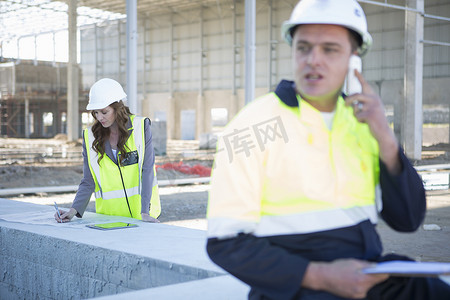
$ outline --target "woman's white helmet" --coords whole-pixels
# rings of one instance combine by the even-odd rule
[[[86,108],[88,110],[93,110],[102,109],[106,107],[115,102],[125,99],[127,96],[122,87],[118,82],[112,79],[108,78],[103,78],[94,83],[91,88],[89,94],[89,102]]]
[[[372,43],[372,38],[367,29],[367,21],[363,10],[356,0],[301,0],[294,9],[289,20],[284,22],[281,29],[283,37],[288,44],[292,46],[292,34],[291,30],[298,25],[305,24],[324,24],[341,25],[356,32],[361,38],[362,42],[358,49],[358,54],[361,56],[365,55]]]

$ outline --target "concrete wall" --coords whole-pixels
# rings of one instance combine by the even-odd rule
[[[200,132],[212,132],[211,108],[226,108],[228,111],[228,121],[232,119],[238,111],[244,107],[245,99],[244,90],[239,89],[234,96],[230,90],[217,90],[205,91],[202,100],[204,105],[199,108],[197,102],[199,95],[197,92],[175,92],[172,99],[168,93],[150,93],[142,102],[142,110],[144,115],[149,117],[154,120],[157,114],[164,112],[167,117],[167,128],[168,132],[167,137],[170,139],[179,139],[181,135],[181,127],[180,118],[182,110],[196,110],[196,116],[201,116],[202,126]],[[264,88],[258,88],[254,91],[256,97],[263,95],[269,91]]]
[[[180,111],[186,109],[196,109],[197,122],[196,139],[201,133],[210,131],[210,107],[224,107],[228,109],[230,119],[242,106],[242,91],[244,87],[244,40],[245,1],[218,1],[202,8],[175,12],[171,14],[153,15],[149,12],[140,12],[138,23],[139,38],[138,43],[138,101],[143,114],[151,116],[158,111],[167,111],[167,136],[171,139],[180,139]],[[372,50],[363,60],[363,76],[383,93],[383,98],[388,104],[394,99],[400,100],[404,90],[396,82],[402,82],[404,74],[404,26],[405,14],[403,10],[362,3],[367,16],[369,29],[374,39]],[[273,90],[281,79],[292,79],[292,72],[290,48],[281,38],[280,26],[289,16],[297,0],[282,1],[256,1],[256,80],[257,93]],[[86,90],[97,79],[107,76],[118,80],[125,85],[125,24],[120,20],[109,24],[83,29],[81,36],[81,64],[83,71],[83,86]],[[450,47],[425,43],[424,48],[424,80],[433,86],[431,94],[428,88],[424,89],[424,103],[439,102],[444,104],[448,102],[447,83],[450,77]],[[425,18],[425,40],[450,43],[450,22]],[[426,0],[425,13],[440,16],[449,16],[450,4],[447,0]],[[404,5],[404,1],[395,1],[389,4]]]
[[[244,84],[244,1],[237,0],[234,8],[228,1],[221,1],[198,9],[174,12],[173,14],[153,15],[149,12],[140,12],[138,23],[139,38],[138,57],[139,93],[143,95],[149,93],[170,92],[171,85],[174,91],[190,91],[199,90],[202,85],[205,90],[219,90],[230,89],[234,81],[237,88],[243,88]],[[291,77],[290,50],[281,38],[280,29],[281,25],[289,16],[297,0],[287,1],[256,1],[256,86],[273,89],[279,80]],[[368,26],[374,40],[372,49],[364,59],[364,73],[368,80],[373,81],[402,79],[404,60],[404,26],[405,12],[400,9],[387,8],[362,2],[368,21]],[[125,24],[123,20],[85,28],[81,32],[81,63],[83,71],[83,87],[87,89],[98,78],[109,76],[126,84],[124,76],[126,47],[125,40]],[[449,47],[424,43],[424,78],[450,77]],[[449,43],[450,22],[425,17],[425,40]],[[450,3],[445,0],[426,0],[425,5],[425,13],[445,17],[450,13]],[[234,60],[237,72],[232,73]],[[399,6],[404,5],[404,1],[397,1]],[[202,66],[203,78],[199,77]]]
[[[197,110],[197,103],[198,93],[194,92],[187,92],[183,93],[175,93],[172,99],[168,93],[148,94],[146,99],[142,101],[144,115],[154,119],[156,112],[165,112],[167,116],[168,139],[179,139],[181,135],[180,112],[185,109],[192,109]],[[236,95],[232,95],[231,91],[227,90],[221,90],[205,91],[204,96],[204,105],[202,115],[203,115],[204,125],[202,132],[212,132],[211,119],[211,108],[226,108],[228,111],[228,121],[230,121],[238,111],[244,107],[244,90],[239,89]],[[423,90],[423,102],[424,106],[450,106],[450,77],[443,78],[424,79]],[[372,87],[381,97],[386,107],[399,105],[403,98],[403,79],[398,80],[372,81],[370,83]],[[428,114],[424,112],[424,123],[448,123],[450,119],[445,120],[445,115],[437,118],[434,113]],[[256,97],[261,96],[269,91],[264,88],[258,88],[255,92]],[[398,115],[401,112],[396,111]]]
[[[216,275],[205,271],[182,266],[168,262],[154,260],[140,256],[108,249],[50,237],[9,228],[0,228],[2,244],[2,259],[1,268],[3,272],[2,290],[9,290],[8,294],[16,297],[6,297],[1,299],[15,298],[32,299],[40,298],[57,299],[82,299],[127,292],[211,277]],[[7,292],[0,292],[4,296]]]
[[[424,79],[423,84],[423,105],[441,105],[445,104],[450,105],[450,77],[444,77],[446,78]],[[403,80],[392,80],[388,81],[376,82],[371,82],[371,86],[377,91],[383,100],[384,103],[388,105],[393,105],[401,102],[403,95]]]
[[[54,211],[53,207],[14,201],[0,198],[0,299],[82,299],[119,294],[117,299],[152,299],[162,291],[158,288],[165,287],[165,299],[181,299],[174,296],[190,292],[194,299],[245,299],[249,288],[235,279],[230,279],[226,273],[210,262],[205,250],[206,235],[203,231],[160,224],[152,224],[133,219],[85,213],[82,219],[75,219],[67,224],[57,224],[53,218]],[[118,221],[136,223],[140,227],[109,231],[103,231],[87,228],[85,224],[105,223]],[[200,289],[194,288],[188,283],[193,283],[196,288],[203,279],[212,279]],[[130,291],[135,297],[125,295]]]

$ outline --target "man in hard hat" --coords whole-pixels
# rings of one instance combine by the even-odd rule
[[[90,111],[95,120],[93,126],[83,130],[83,153],[84,165],[83,170],[84,176],[80,184],[72,206],[69,211],[58,211],[54,217],[59,222],[68,222],[76,215],[81,218],[94,191],[96,199],[96,212],[103,214],[130,217],[148,222],[159,223],[158,218],[161,208],[156,176],[154,152],[152,142],[152,137],[149,119],[133,115],[124,103],[126,95],[120,83],[110,78],[104,78],[99,80],[91,87],[89,95],[89,102],[86,109]]]
[[[370,275],[364,273],[364,269],[379,261],[406,258],[398,256],[383,257],[381,241],[375,229],[378,213],[394,229],[405,232],[415,231],[423,220],[425,212],[425,193],[422,181],[403,153],[386,119],[382,102],[359,72],[355,72],[362,86],[362,92],[345,97],[341,94],[351,55],[365,55],[373,40],[368,32],[364,12],[355,0],[301,0],[282,28],[283,36],[292,48],[294,81],[282,81],[274,92],[257,99],[245,107],[225,129],[217,147],[208,206],[208,236],[207,251],[213,261],[250,286],[249,299],[352,299],[356,298],[381,299],[450,299],[448,285],[437,279],[390,277],[386,274]]]

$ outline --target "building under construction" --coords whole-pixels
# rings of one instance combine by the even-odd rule
[[[63,63],[57,63],[27,60],[17,60],[15,61],[5,62],[0,64],[0,90],[1,94],[0,105],[0,132],[1,136],[12,137],[25,137],[29,138],[40,137],[53,137],[58,134],[67,132],[67,66]],[[86,97],[80,97],[80,107],[86,106]],[[80,110],[80,121],[82,114],[84,110]]]
[[[258,96],[274,89],[280,79],[292,79],[290,47],[283,42],[280,33],[281,24],[288,18],[298,0],[276,1],[256,1],[256,7],[249,11],[244,0],[230,0],[210,1],[199,1],[151,1],[139,1],[137,8],[137,113],[167,123],[167,139],[199,139],[203,135],[214,131],[232,118],[246,103],[246,76],[254,75],[254,97]],[[450,89],[450,3],[446,0],[394,0],[390,1],[359,1],[367,15],[369,28],[374,40],[371,51],[363,59],[363,75],[381,96],[393,121],[394,130],[409,156],[417,157],[417,150],[420,145],[424,106],[437,105],[448,114]],[[66,132],[67,104],[67,64],[23,60],[3,63],[0,67],[1,89],[0,107],[1,111],[1,135],[11,137],[49,137]],[[87,121],[85,109],[89,87],[99,78],[110,77],[127,86],[127,31],[125,18],[100,23],[79,27],[80,44],[79,83],[79,133]],[[246,73],[246,19],[251,13],[255,14],[254,68]],[[118,13],[125,13],[125,1],[92,1],[81,3]]]

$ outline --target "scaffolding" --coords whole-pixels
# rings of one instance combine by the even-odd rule
[[[55,63],[39,61],[18,60],[0,64],[0,136],[9,137],[21,137],[34,138],[53,137],[58,134],[65,134],[67,130],[66,117],[67,119],[67,105],[66,101],[67,87],[67,63]],[[85,97],[80,98],[80,103],[86,103]]]

